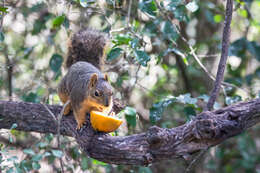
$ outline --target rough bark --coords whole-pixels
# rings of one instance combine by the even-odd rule
[[[127,136],[113,137],[107,134],[96,132],[92,129],[89,121],[82,131],[76,131],[76,122],[71,114],[62,118],[61,125],[61,134],[75,137],[80,147],[85,153],[91,157],[108,163],[119,164],[124,164],[145,165],[165,159],[169,159],[182,157],[189,160],[191,155],[199,151],[218,144],[231,137],[239,134],[248,128],[253,126],[260,121],[260,98],[246,102],[240,103],[217,110],[204,112],[198,115],[191,121],[178,127],[170,129],[165,129],[153,126],[145,133],[138,134]],[[22,102],[0,101],[0,128],[9,129],[13,123],[17,124],[17,130],[40,132],[41,133],[56,133],[57,129],[56,121],[54,121],[52,116],[50,115],[42,104]],[[50,110],[57,116],[61,110],[61,106],[53,105],[47,105]]]
[[[226,12],[224,26],[223,31],[222,44],[222,48],[220,62],[219,62],[217,74],[213,89],[212,89],[209,100],[206,107],[205,108],[206,111],[210,111],[212,109],[215,102],[219,94],[219,91],[221,87],[221,84],[224,78],[224,74],[228,57],[229,44],[231,31],[230,26],[232,18],[233,6],[233,0],[227,0],[226,5]]]

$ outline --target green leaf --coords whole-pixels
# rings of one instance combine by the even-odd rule
[[[8,157],[7,161],[13,161],[11,162],[16,161],[18,160],[18,157],[17,156],[13,156],[9,158]]]
[[[175,102],[176,101],[175,96],[174,98],[173,96],[162,100],[161,101],[154,104],[152,106],[150,109],[150,113],[149,118],[151,123],[154,123],[160,120],[165,109],[166,108],[171,104]]]
[[[189,65],[188,62],[188,61],[184,53],[182,53],[179,49],[173,48],[174,49],[170,49],[170,50],[181,57],[185,65]]]
[[[13,123],[10,129],[11,130],[16,128],[17,126],[17,124],[15,123]]]
[[[35,155],[35,152],[31,149],[25,149],[22,151],[26,154],[33,155]]]
[[[75,147],[74,147],[70,149],[69,152],[70,156],[75,160],[80,157],[80,155],[79,150]]]
[[[134,108],[130,107],[127,106],[124,110],[125,116],[126,119],[128,124],[134,127],[136,126],[136,110]]]
[[[87,157],[83,156],[80,164],[81,164],[81,168],[83,171],[87,170],[88,166],[88,162]]]
[[[167,9],[172,11],[177,9],[175,8],[178,7],[180,5],[182,5],[183,1],[182,0],[174,0],[170,1],[170,2],[166,7]]]
[[[234,56],[241,57],[241,59],[244,54],[247,47],[248,42],[246,38],[243,37],[237,40],[232,43],[231,43],[229,51],[230,51],[229,54],[230,56]]]
[[[14,171],[15,173],[14,168],[10,168],[5,172],[8,173],[14,173]]]
[[[65,21],[64,19],[63,26],[67,29],[69,29],[70,25],[70,23],[69,19],[65,16]]]
[[[61,158],[63,156],[63,152],[60,150],[51,150],[53,155],[56,157]]]
[[[0,42],[3,42],[5,38],[4,33],[2,32],[0,32]]]
[[[189,106],[188,106],[184,108],[184,112],[186,116],[188,121],[190,121],[192,117],[196,116],[196,113],[193,107]]]
[[[42,16],[35,20],[34,24],[33,25],[32,35],[36,35],[42,31],[42,30],[46,29],[46,22],[50,19],[54,17],[54,15],[50,13],[46,13],[42,18]]]
[[[259,62],[260,60],[260,45],[254,41],[250,42],[249,41],[247,45],[247,49]]]
[[[39,163],[37,162],[32,162],[32,168],[35,170],[39,170],[41,167]]]
[[[0,77],[0,88],[3,87],[4,83],[5,83],[3,77]]]
[[[226,104],[229,105],[236,103],[242,100],[241,96],[236,95],[236,96],[231,97],[227,96],[225,99]]]
[[[118,87],[122,87],[123,80],[124,81],[129,79],[129,75],[127,71],[119,75],[119,77],[117,79],[116,84]]]
[[[8,13],[8,10],[7,12],[8,8],[6,7],[4,7],[0,6],[0,11],[4,13]]]
[[[43,155],[41,154],[37,154],[33,156],[32,159],[32,160],[36,162],[40,161],[43,157]]]
[[[22,100],[27,101],[25,102],[30,102],[39,103],[40,101],[40,100],[37,94],[32,92],[28,93],[30,94],[25,94],[22,96]]]
[[[135,49],[134,54],[138,62],[143,66],[147,66],[147,62],[150,61],[150,56],[145,52],[141,50],[136,50]]]
[[[174,11],[173,9],[173,13],[176,19],[179,19],[177,20],[182,21],[187,22],[188,20],[187,12],[186,11],[186,7],[183,5],[178,6]]]
[[[39,142],[39,143],[35,145],[38,147],[43,148],[49,145],[45,142]]]
[[[20,164],[21,169],[22,169],[26,172],[30,172],[32,169],[32,164],[30,160],[22,160]]]
[[[190,92],[186,94],[181,95],[177,96],[179,97],[169,96],[154,104],[152,106],[150,109],[150,116],[149,116],[151,123],[154,123],[160,120],[165,109],[171,104],[177,102],[185,104],[188,104],[192,106],[197,107],[196,102],[197,104],[197,99],[195,98],[191,98]]]
[[[47,152],[45,152],[42,156],[42,157],[46,157],[51,156],[51,153]]]
[[[189,104],[195,106],[196,106],[197,100],[196,98],[191,98],[191,94],[190,93],[186,93],[188,94],[180,95],[177,97],[176,98],[178,102],[185,104]]]
[[[131,48],[136,49],[139,45],[139,39],[135,38],[134,39],[130,41],[130,44]]]
[[[50,133],[45,136],[45,140],[47,140],[49,144],[53,139],[54,137],[52,133]]]
[[[93,164],[103,166],[109,165],[108,164],[101,161],[95,160],[96,159],[91,159]]]
[[[61,76],[61,69],[59,69],[56,73],[54,77],[54,80],[56,80],[60,77],[58,76]]]
[[[190,2],[186,5],[186,7],[189,11],[193,12],[197,11],[199,7],[197,3],[194,1]]]
[[[258,67],[255,71],[256,76],[259,78],[260,78],[260,67]]]
[[[52,27],[55,28],[60,27],[63,23],[65,20],[65,15],[61,15],[63,16],[59,16],[53,19],[52,23]]]
[[[45,24],[46,23],[41,20],[43,19],[38,19],[34,22],[33,26],[32,35],[35,35],[41,32],[41,30],[45,29],[46,28]]]
[[[46,8],[46,4],[42,2],[40,3],[38,3],[34,5],[30,8],[30,12],[38,12],[43,9]]]
[[[142,167],[140,166],[138,170],[138,173],[152,173],[152,170],[148,167]]]
[[[248,16],[248,14],[246,10],[244,9],[239,8],[237,11],[239,15],[245,18],[249,17]]]
[[[12,141],[14,141],[12,136],[10,134],[9,136],[9,142],[12,143],[14,142]]]
[[[132,39],[129,35],[117,35],[113,41],[112,42],[116,45],[114,46],[123,45],[128,45],[129,43]]]
[[[88,5],[95,2],[95,0],[79,0],[80,5],[85,8],[89,6]]]
[[[154,17],[156,17],[157,8],[156,4],[154,0],[141,0],[139,4],[139,7],[142,12],[146,13],[151,16]]]
[[[110,61],[111,61],[119,57],[123,49],[119,48],[114,48],[112,49],[111,49],[107,56],[107,60]]]
[[[214,16],[214,21],[217,23],[219,23],[223,21],[223,19],[222,15],[218,14]]]
[[[171,22],[167,21],[166,21],[162,23],[161,31],[163,34],[164,38],[168,40],[173,41],[175,42],[178,38],[179,36],[176,30],[176,29]]]
[[[15,168],[15,170],[16,168],[15,173],[23,173],[24,171],[20,168],[20,164],[16,163],[14,163]]]
[[[209,98],[209,96],[205,94],[198,96],[197,99],[201,99],[205,102],[208,102]]]
[[[53,54],[53,56],[51,58],[49,63],[51,70],[57,73],[60,69],[62,65],[63,59],[61,55],[57,54]]]

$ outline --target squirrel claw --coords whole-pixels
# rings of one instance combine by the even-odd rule
[[[77,127],[76,129],[80,134],[83,130],[83,128],[81,127]]]
[[[79,126],[78,124],[76,130],[81,130],[83,126],[83,124],[80,124]]]
[[[83,123],[79,124],[78,123],[76,130],[81,132],[84,127],[86,127],[86,122]]]

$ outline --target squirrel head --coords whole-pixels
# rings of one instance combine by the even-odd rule
[[[98,76],[98,74],[94,73],[93,73],[90,78],[88,87],[89,87],[87,95],[88,95],[87,97],[96,104],[98,104],[98,107],[102,110],[98,110],[101,111],[111,106],[112,105],[112,101],[113,91],[112,87],[109,83],[107,74],[106,74],[102,76]],[[97,107],[97,105],[94,106]]]

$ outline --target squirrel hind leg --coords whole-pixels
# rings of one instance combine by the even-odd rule
[[[58,95],[63,104],[65,104],[69,99],[68,95],[64,93],[60,92],[58,92]],[[71,109],[71,103],[67,104],[67,105],[64,110],[64,115],[68,115]]]
[[[86,111],[82,108],[78,110],[74,110],[76,111],[73,110],[74,115],[77,122],[77,128],[75,129],[80,130],[82,128],[84,124],[86,124],[85,120],[86,122]]]
[[[67,105],[64,110],[64,115],[68,115],[70,113],[71,109],[71,103],[67,104]]]

